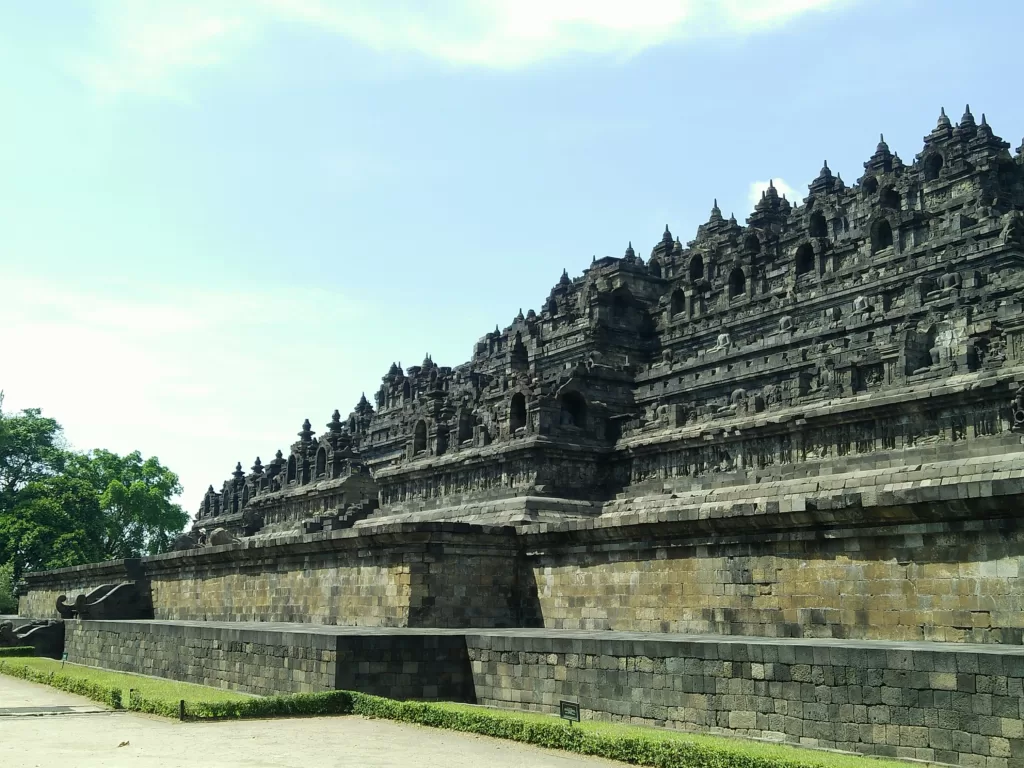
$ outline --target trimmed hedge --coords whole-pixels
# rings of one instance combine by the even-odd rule
[[[4,647],[0,648],[0,658],[9,657],[29,657],[37,655],[33,646],[16,646],[14,647]]]
[[[185,702],[185,719],[203,720],[214,719],[237,719],[292,716],[343,715],[353,713],[353,696],[359,695],[343,691],[297,694],[266,697],[256,697],[240,701],[206,702]],[[144,698],[139,692],[132,690],[128,696],[127,710],[178,718],[180,714],[178,701],[155,700]]]
[[[114,709],[120,709],[122,705],[122,695],[119,689],[82,680],[71,675],[60,673],[45,674],[25,666],[21,666],[0,660],[0,672],[15,677],[33,682],[45,684],[66,692],[84,696],[90,699],[107,705]]]

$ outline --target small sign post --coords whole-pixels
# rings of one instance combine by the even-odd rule
[[[580,722],[580,710],[578,702],[573,702],[562,700],[560,702],[560,719],[567,720],[570,724],[573,722]]]

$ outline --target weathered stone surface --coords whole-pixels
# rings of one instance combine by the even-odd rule
[[[348,689],[401,698],[456,700],[555,714],[561,699],[578,700],[583,718],[774,739],[818,747],[963,765],[1004,753],[1021,739],[1024,648],[988,645],[777,639],[515,629],[478,631],[344,628],[308,625],[186,622],[83,622],[69,623],[67,644],[70,661],[260,693]]]
[[[397,524],[269,540],[253,538],[237,544],[211,547],[144,558],[133,565],[136,581],[150,598],[155,619],[307,622],[367,626],[501,627],[517,625],[519,608],[517,549],[514,530],[449,523]],[[27,574],[20,606],[21,615],[43,618],[54,615],[54,604],[45,601],[59,587],[62,594],[75,579],[87,584],[95,578],[90,568],[103,575],[119,567],[114,563]]]

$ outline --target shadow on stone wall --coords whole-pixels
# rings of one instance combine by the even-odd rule
[[[544,617],[534,570],[522,556],[517,563],[517,598],[516,613],[519,627],[528,628],[544,628]]]
[[[336,687],[340,690],[348,690],[399,699],[442,700],[475,703],[474,684],[465,635],[403,635],[382,633],[338,637]]]

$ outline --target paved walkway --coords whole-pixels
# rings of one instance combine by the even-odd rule
[[[202,723],[186,723],[131,713],[106,711],[85,699],[0,674],[0,765],[22,768],[57,766],[68,768],[279,768],[340,767],[393,768],[411,766],[455,768],[595,768],[622,764],[525,746],[490,738],[354,717],[332,717]]]

